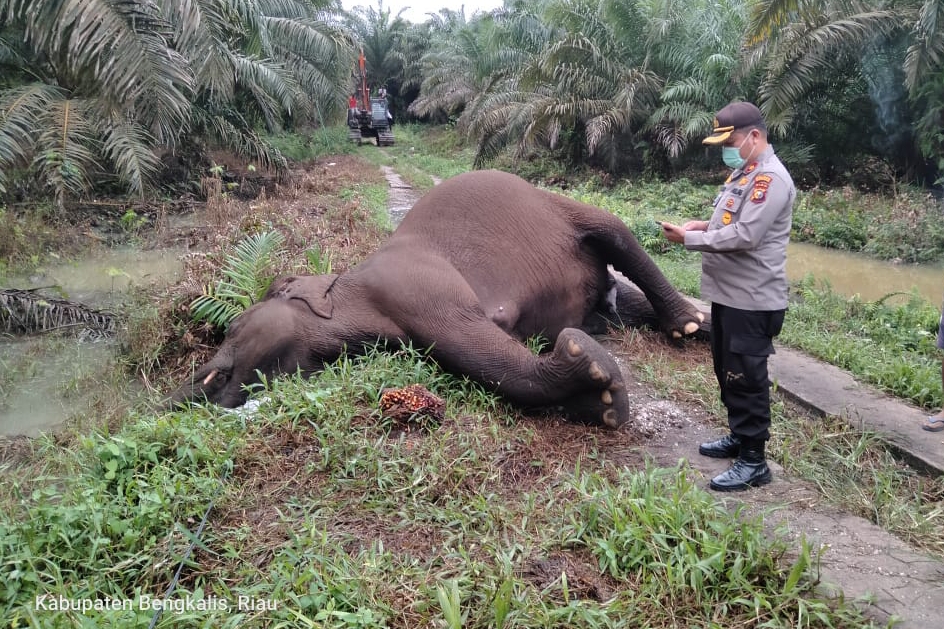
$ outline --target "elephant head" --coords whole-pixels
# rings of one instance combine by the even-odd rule
[[[235,318],[227,331],[225,340],[213,358],[194,372],[167,400],[172,406],[191,400],[206,400],[228,408],[244,404],[248,396],[247,388],[260,383],[262,377],[268,378],[280,373],[309,372],[322,366],[324,360],[339,356],[341,346],[334,338],[332,321],[334,313],[334,301],[330,291],[338,275],[292,276],[279,278],[273,282],[263,299]]]

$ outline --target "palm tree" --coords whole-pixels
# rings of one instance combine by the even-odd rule
[[[746,21],[747,0],[691,1],[668,0],[655,6],[645,14],[647,48],[651,50],[651,69],[666,79],[660,95],[661,104],[653,110],[646,127],[653,135],[654,142],[672,158],[680,156],[711,129],[714,112],[734,99],[750,99],[753,78],[740,72],[742,36]]]
[[[528,142],[524,140],[529,119],[529,102],[534,99],[531,92],[520,88],[521,71],[552,39],[559,30],[547,24],[540,16],[541,3],[507,0],[504,7],[489,14],[475,14],[471,20],[466,20],[464,13],[440,13],[442,18],[431,22],[430,51],[422,59],[424,78],[420,95],[411,106],[411,111],[420,116],[455,117],[458,131],[468,135],[478,146],[475,162],[478,167],[511,145],[517,144],[520,152],[527,150]]]
[[[430,113],[437,107],[457,115],[460,129],[466,128],[478,144],[477,165],[513,145],[519,155],[540,147],[555,149],[572,164],[590,160],[615,171],[635,160],[666,167],[669,158],[682,154],[693,137],[701,137],[709,128],[714,111],[743,91],[737,72],[745,0],[704,1],[543,0],[539,2],[512,1],[488,19],[453,28],[443,40],[436,39],[425,61],[427,72],[421,96],[413,106],[419,113]]]
[[[68,195],[82,194],[91,186],[91,175],[113,170],[130,191],[142,195],[158,166],[155,147],[172,148],[197,136],[217,141],[267,165],[284,166],[284,159],[262,141],[255,129],[260,124],[272,129],[310,114],[314,106],[340,102],[354,49],[328,13],[305,0],[196,0],[192,2],[130,0],[0,0],[0,59],[7,82],[0,93],[0,192],[5,192],[13,176],[30,175],[52,192],[60,208]]]
[[[484,94],[488,78],[498,72],[485,62],[489,37],[480,21],[472,23],[467,20],[464,11],[442,10],[424,25],[430,41],[429,50],[420,60],[422,80],[420,96],[411,104],[410,109],[417,116],[439,118],[459,115],[472,103]]]
[[[911,130],[915,120],[937,122],[944,107],[941,91],[930,89],[928,85],[940,80],[944,57],[944,3],[940,0],[906,0],[889,4],[883,8],[872,8],[850,0],[759,0],[754,7],[748,32],[748,43],[752,48],[751,62],[764,70],[764,79],[759,88],[761,108],[769,115],[787,122],[795,117],[815,88],[836,75],[837,67],[848,76],[850,69],[864,81],[874,103],[876,120],[879,127],[892,122],[890,116],[898,117],[887,129]],[[913,160],[916,142],[921,147],[921,140],[906,133],[894,137],[886,133],[884,138],[905,153],[898,156],[900,164]],[[933,133],[933,128],[918,128],[919,132]],[[887,153],[894,154],[896,147],[888,146]]]
[[[614,169],[625,151],[620,147],[636,145],[635,138],[657,104],[665,78],[651,68],[645,28],[647,23],[641,4],[604,0],[562,0],[548,4],[544,17],[551,23],[560,24],[564,31],[560,38],[544,49],[522,73],[522,85],[542,95],[534,100],[537,105],[534,130],[541,130],[552,146],[563,139],[571,146],[567,152],[572,163],[579,163],[587,156]]]
[[[407,68],[414,61],[417,42],[412,36],[414,30],[411,24],[402,18],[403,8],[395,15],[388,9],[384,8],[383,0],[377,0],[377,6],[356,6],[347,18],[347,25],[352,32],[357,45],[362,49],[366,59],[368,80],[372,89],[378,89],[382,86],[386,87],[391,98],[397,99],[404,84],[408,83]]]
[[[193,4],[161,0],[171,21],[178,26],[174,44],[187,57],[195,77],[195,91],[190,132],[197,137],[211,138],[244,156],[280,170],[285,166],[284,158],[261,138],[256,130],[261,127],[274,132],[286,125],[329,117],[343,109],[348,86],[347,79],[354,62],[354,47],[350,37],[340,26],[338,16],[309,2],[298,0],[230,0],[231,4],[220,4],[211,0],[198,0]]]
[[[5,57],[19,79],[0,94],[0,191],[5,191],[12,174],[29,171],[53,191],[57,203],[61,208],[66,193],[87,189],[89,172],[101,168],[99,161],[109,159],[120,177],[132,191],[140,193],[158,163],[148,145],[170,139],[188,120],[194,81],[185,58],[167,45],[170,27],[155,4],[135,4],[113,0],[65,0],[61,2],[30,2],[26,0],[0,0],[0,15],[4,15],[4,31],[22,40],[21,55]]]

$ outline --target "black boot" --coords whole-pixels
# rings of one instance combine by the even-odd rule
[[[741,442],[741,438],[733,434],[729,434],[715,441],[700,444],[699,449],[699,454],[714,458],[730,458],[738,456],[740,452]]]
[[[759,447],[753,444],[747,446],[743,444],[738,457],[727,471],[717,476],[710,481],[710,488],[717,491],[740,491],[770,483],[772,479],[772,475],[766,462],[763,443]]]

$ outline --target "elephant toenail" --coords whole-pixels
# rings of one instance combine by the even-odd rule
[[[582,348],[575,340],[569,340],[567,346],[567,350],[570,355],[575,357],[580,355],[584,352]]]
[[[685,334],[692,334],[699,329],[700,325],[696,322],[690,322],[684,326],[684,330]]]
[[[602,402],[606,405],[611,405],[613,401],[612,395],[609,390],[604,390],[601,395]]]
[[[696,311],[696,316],[699,322],[704,322],[705,319],[704,314],[700,311]]]
[[[672,337],[675,339],[681,338],[682,336],[682,334],[677,330],[673,330],[672,333]]]
[[[595,361],[590,364],[589,373],[591,377],[594,381],[601,382],[605,382],[608,378],[608,373],[602,369],[596,361]]]
[[[617,413],[615,409],[608,409],[602,414],[603,421],[606,425],[612,428],[616,428],[619,427],[618,417]]]

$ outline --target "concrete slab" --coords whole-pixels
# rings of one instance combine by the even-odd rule
[[[933,474],[944,474],[944,433],[931,433],[920,429],[927,415],[924,411],[857,381],[848,372],[817,360],[799,351],[776,344],[776,353],[769,358],[769,378],[785,396],[801,404],[819,415],[841,417],[856,427],[877,433],[894,450],[912,465]]]

